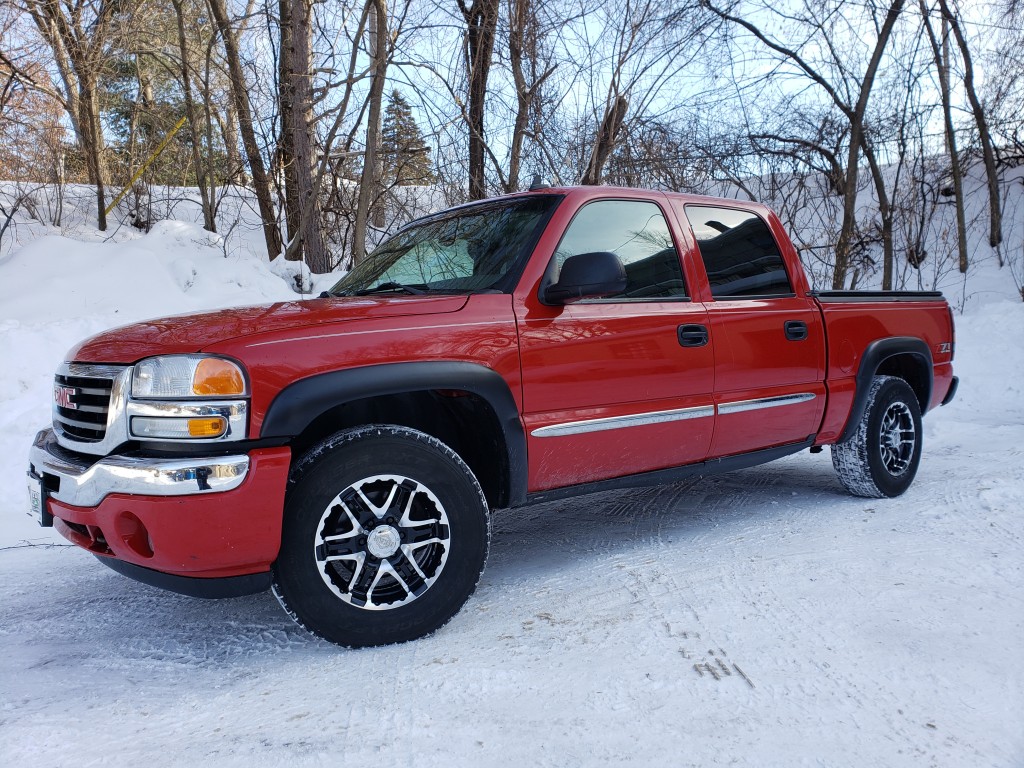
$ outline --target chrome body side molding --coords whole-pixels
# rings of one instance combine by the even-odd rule
[[[718,404],[718,414],[727,414],[785,406],[814,400],[817,396],[812,393],[800,393],[788,395],[731,402]]]
[[[579,434],[692,419],[714,416],[714,406],[708,405],[687,408],[643,413],[562,423],[539,428],[531,431],[533,437],[553,437]]]
[[[561,423],[538,428],[531,431],[532,437],[556,437],[641,426],[714,416],[716,411],[716,406],[708,405],[686,408],[642,413]],[[722,403],[717,406],[717,413],[721,415],[797,404],[815,399],[816,395],[812,393],[798,393],[789,395]]]

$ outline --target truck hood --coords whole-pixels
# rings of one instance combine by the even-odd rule
[[[148,356],[198,352],[211,345],[234,338],[290,329],[300,329],[360,320],[416,315],[428,315],[458,311],[468,302],[468,296],[459,296],[340,297],[289,302],[193,313],[145,321],[112,329],[87,339],[69,351],[66,358],[70,361],[119,364],[130,364]]]

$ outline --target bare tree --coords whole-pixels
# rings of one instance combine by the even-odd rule
[[[999,20],[1001,28],[987,38],[992,46],[982,55],[986,67],[985,90],[985,102],[991,114],[990,127],[993,133],[993,146],[998,167],[1003,168],[1024,164],[1024,118],[1020,106],[1024,101],[1024,67],[1020,66],[1020,51],[1024,49],[1024,3],[1019,0],[1003,0],[1000,4],[1001,15],[993,17]]]
[[[518,191],[524,143],[531,116],[539,102],[540,90],[545,82],[555,71],[559,64],[541,60],[541,39],[545,33],[541,28],[537,0],[508,0],[508,38],[509,60],[516,96],[516,108],[509,152],[508,176],[504,184],[506,192]]]
[[[291,20],[294,0],[278,0],[279,13],[277,23],[279,38],[277,83],[278,89],[276,103],[279,115],[279,135],[275,159],[283,191],[281,198],[283,203],[285,226],[288,241],[297,245],[302,241],[297,239],[302,215],[295,158],[293,105],[294,101],[293,82],[291,71],[293,30]],[[291,248],[285,257],[291,260],[301,259],[301,251]]]
[[[180,82],[183,92],[186,112],[192,134],[190,148],[196,173],[204,220],[204,228],[212,232],[216,232],[216,223],[214,198],[215,192],[213,188],[216,182],[209,172],[209,164],[202,152],[203,139],[202,132],[203,123],[193,93],[193,76],[192,52],[186,28],[186,11],[181,0],[171,0],[176,20],[179,50]],[[209,142],[206,148],[209,152]],[[203,102],[208,104],[208,99]]]
[[[388,44],[388,18],[385,0],[367,0],[368,24],[368,49],[372,64],[373,75],[368,102],[369,106],[363,167],[359,186],[352,242],[353,263],[358,264],[366,254],[366,230],[371,201],[379,195],[380,173],[378,156],[379,150],[383,94],[389,57]]]
[[[251,174],[269,259],[273,259],[281,253],[282,246],[275,208],[271,199],[271,187],[260,146],[257,140],[253,123],[253,116],[248,94],[248,87],[240,59],[238,40],[235,28],[228,16],[225,0],[207,0],[225,48],[232,102],[237,119],[249,170]]]
[[[469,184],[469,196],[472,200],[486,198],[485,171],[485,151],[486,145],[484,123],[489,74],[491,67],[499,13],[499,0],[473,0],[470,6],[463,0],[456,0],[466,25],[463,46],[465,64],[468,76],[468,99],[467,124],[469,131],[468,160]]]
[[[604,167],[612,151],[616,147],[629,105],[629,98],[623,93],[611,93],[609,102],[605,105],[605,111],[593,142],[588,163],[581,179],[582,185],[595,185],[600,184]]]
[[[958,15],[947,0],[939,0],[939,6],[941,10],[945,28],[951,30],[959,48],[963,62],[964,70],[963,83],[978,130],[986,176],[990,212],[989,245],[995,249],[1002,241],[1002,223],[998,177],[998,170],[986,111],[978,95],[974,77],[973,57],[965,36],[962,24]],[[927,9],[922,5],[922,12],[927,19]]]
[[[65,142],[64,111],[60,101],[48,87],[38,84],[48,84],[45,62],[48,58],[45,51],[26,36],[26,30],[18,11],[13,5],[0,8],[0,94],[0,179],[17,183],[11,192],[14,208],[8,207],[4,227],[12,225],[13,211],[22,204],[32,207],[37,194],[45,196],[48,209],[44,218],[55,227],[62,223],[64,185],[69,176],[65,161],[68,148]],[[39,207],[35,206],[36,215],[43,216]]]
[[[281,56],[283,73],[281,110],[283,118],[282,132],[289,138],[290,156],[285,158],[286,176],[291,171],[294,199],[289,195],[289,240],[285,254],[288,260],[304,260],[312,272],[320,273],[330,271],[330,259],[321,228],[319,188],[314,179],[315,158],[313,120],[313,80],[311,43],[313,0],[282,0],[282,9],[287,6],[287,24],[283,17],[281,22],[282,38]]]
[[[124,3],[119,0],[24,0],[28,12],[51,50],[55,67],[59,73],[60,89],[53,91],[60,99],[67,112],[86,161],[89,182],[96,190],[98,228],[102,231],[107,228],[105,185],[107,181],[107,169],[104,154],[105,144],[100,115],[99,80],[101,71],[106,62],[115,13],[124,10]]]
[[[670,86],[694,61],[702,48],[711,18],[699,2],[685,2],[669,5],[653,0],[606,0],[601,7],[603,24],[588,69],[582,76],[593,83],[591,114],[587,120],[589,140],[582,148],[580,179],[583,184],[600,184],[606,164],[623,137],[631,128],[653,119],[664,123],[666,116],[678,110],[679,104]]]
[[[293,88],[279,88],[284,98],[280,106],[282,115],[292,113],[291,141],[294,153],[298,137],[315,145],[315,155],[309,178],[309,189],[315,197],[315,206],[302,202],[295,210],[296,222],[289,225],[291,231],[310,232],[315,225],[324,248],[322,259],[312,260],[307,246],[305,260],[313,272],[324,272],[336,266],[327,247],[324,212],[326,204],[332,233],[341,237],[334,240],[340,253],[349,254],[354,234],[354,213],[358,204],[358,190],[354,197],[347,189],[346,168],[350,168],[350,157],[363,154],[353,149],[370,106],[369,94],[359,110],[352,110],[360,83],[374,72],[374,63],[364,68],[361,63],[363,48],[360,44],[366,34],[371,12],[376,6],[376,0],[369,0],[357,6],[341,6],[341,25],[332,36],[329,49],[319,51],[315,68],[307,71],[307,83],[318,77],[316,87],[311,89],[310,117],[306,122],[305,137],[299,137],[295,116],[296,102],[291,101]],[[397,12],[393,14],[383,50],[387,61],[392,54],[394,42],[400,37],[408,3],[399,3]],[[384,192],[371,184],[368,210],[372,211]],[[327,20],[318,17],[316,26],[318,36],[326,34]],[[300,169],[296,153],[294,162],[290,162],[297,180]],[[290,194],[287,179],[289,164],[285,164],[286,196]],[[297,246],[293,237],[288,252]],[[288,155],[282,150],[280,157],[285,161]],[[289,40],[296,41],[294,29]],[[362,8],[359,13],[351,13],[355,8]],[[333,177],[334,184],[326,183]]]
[[[824,68],[817,66],[801,53],[799,48],[790,46],[771,37],[754,23],[708,3],[707,7],[723,19],[744,29],[822,89],[847,120],[850,126],[844,188],[843,222],[836,248],[835,270],[833,288],[843,288],[850,265],[856,220],[859,162],[864,143],[865,121],[868,104],[877,73],[897,21],[904,8],[904,0],[893,0],[888,3],[881,24],[877,26],[876,35],[870,56],[862,74],[858,77],[850,71],[844,56],[834,46],[834,42],[827,29],[828,14],[823,13],[818,17],[809,15],[804,20],[816,34],[816,40],[829,51],[837,80],[830,79]]]
[[[919,0],[922,13],[923,23],[931,46],[939,80],[939,89],[943,115],[947,153],[949,157],[956,210],[956,224],[960,272],[965,273],[968,267],[967,238],[964,205],[963,176],[952,115],[952,100],[949,76],[948,28],[944,20],[943,27],[943,38],[941,43],[933,29],[924,0]]]
[[[912,170],[915,146],[920,155],[924,150],[924,142],[917,142],[913,132],[923,115],[929,112],[919,106],[917,100],[923,95],[920,83],[922,69],[918,53],[920,35],[914,35],[914,44],[905,46],[902,55],[892,62],[890,69],[903,74],[884,81],[879,96],[885,98],[885,105],[865,131],[865,154],[874,186],[880,215],[883,252],[882,289],[893,290],[897,263],[895,250],[897,207],[894,201],[899,198],[902,187],[913,181],[907,176]],[[886,154],[888,160],[887,167],[883,167],[878,147],[892,147]]]

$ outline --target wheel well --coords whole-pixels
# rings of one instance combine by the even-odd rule
[[[489,504],[493,508],[508,506],[510,502],[508,455],[499,421],[492,407],[481,396],[461,390],[425,390],[356,399],[334,407],[314,418],[303,432],[291,441],[295,462],[312,446],[327,436],[343,429],[370,424],[391,424],[419,430],[445,443],[464,460],[479,481]]]
[[[887,375],[901,378],[912,388],[918,400],[922,414],[927,410],[930,400],[932,384],[932,360],[929,348],[925,342],[915,337],[889,337],[869,343],[862,357],[856,378],[856,390],[846,425],[836,442],[846,441],[863,417],[872,380],[877,375]]]
[[[931,378],[928,363],[917,354],[907,353],[890,356],[883,360],[879,365],[874,375],[884,375],[893,376],[904,379],[910,386],[916,395],[919,402],[921,412],[924,413],[928,406],[931,392]]]

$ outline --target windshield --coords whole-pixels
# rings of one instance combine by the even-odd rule
[[[330,290],[332,295],[349,295],[392,292],[412,293],[433,292],[466,293],[492,290],[509,292],[547,219],[561,198],[554,195],[541,195],[480,204],[412,224],[384,242],[354,268]]]

